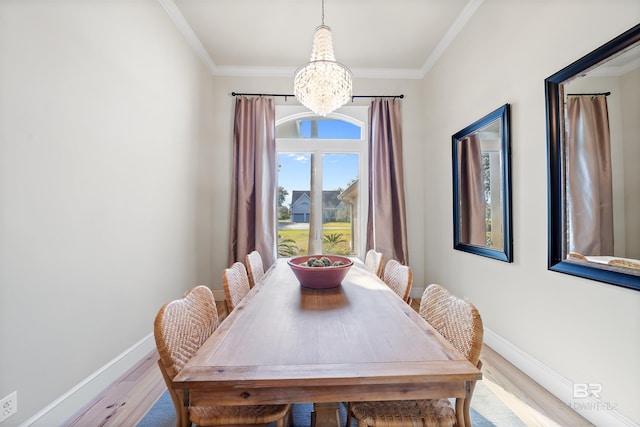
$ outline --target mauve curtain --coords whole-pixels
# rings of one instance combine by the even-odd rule
[[[610,137],[606,95],[569,95],[567,103],[566,173],[566,190],[568,245],[569,252],[575,252],[585,255],[613,255],[613,212]]]
[[[256,249],[260,253],[266,269],[275,262],[276,235],[276,159],[275,136],[275,107],[272,99],[260,97],[250,98],[238,96],[235,102],[233,145],[232,190],[229,251],[228,264],[238,261],[244,262],[247,254]]]
[[[486,205],[484,191],[484,178],[482,166],[482,156],[480,138],[476,132],[458,141],[459,199],[460,197],[459,216],[460,222],[459,227],[461,243],[485,247],[486,243]]]
[[[366,250],[374,249],[383,254],[385,260],[394,259],[405,265],[409,263],[408,254],[405,200],[404,189],[402,143],[400,101],[396,99],[375,99],[371,105],[369,116],[370,133],[369,142],[369,191]]]

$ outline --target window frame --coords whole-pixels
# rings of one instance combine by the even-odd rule
[[[314,184],[314,188],[310,188],[311,194],[319,199],[314,205],[316,209],[314,216],[320,218],[318,230],[308,230],[313,235],[314,247],[309,249],[309,253],[322,253],[322,179],[323,175],[322,166],[322,154],[334,154],[353,153],[358,154],[359,207],[359,241],[354,245],[355,255],[362,258],[365,252],[366,240],[366,214],[368,207],[369,152],[367,143],[369,131],[368,126],[368,106],[347,106],[328,114],[325,118],[340,120],[356,125],[361,129],[361,139],[338,139],[276,138],[276,160],[280,153],[291,153],[310,154],[312,162],[310,166],[311,180]],[[276,105],[276,127],[285,122],[298,119],[320,117],[304,107]]]

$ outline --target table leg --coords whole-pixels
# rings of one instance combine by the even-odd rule
[[[311,414],[311,427],[341,427],[342,425],[339,407],[339,403],[335,402],[329,403],[314,403],[314,410]]]

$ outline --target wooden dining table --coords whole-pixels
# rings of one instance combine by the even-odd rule
[[[470,398],[473,382],[482,378],[480,370],[470,362],[360,261],[356,261],[339,287],[324,289],[311,289],[300,286],[285,258],[280,258],[266,273],[262,280],[254,286],[173,380],[173,385],[183,396],[185,406],[214,405],[243,405],[297,403],[314,403],[312,421],[319,426],[341,425],[338,402],[443,398]],[[457,412],[458,426],[464,426],[470,415]]]

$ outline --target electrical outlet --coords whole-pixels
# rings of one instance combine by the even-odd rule
[[[4,398],[0,400],[0,422],[2,422],[9,417],[17,412],[17,390],[12,393]]]

